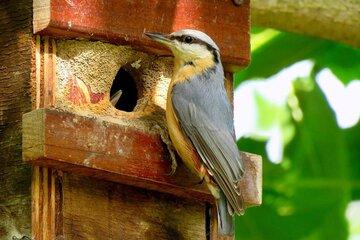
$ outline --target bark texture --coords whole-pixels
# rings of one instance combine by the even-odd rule
[[[31,31],[32,1],[27,0],[13,1],[11,0],[1,1],[0,8],[0,118],[0,239],[19,239],[25,235],[30,237],[30,225],[31,203],[30,194],[31,172],[30,166],[22,162],[21,149],[21,121],[23,113],[30,110],[31,104],[29,94],[31,58]]]
[[[360,0],[345,0],[341,1],[333,0],[320,0],[316,1],[310,0],[251,0],[251,10],[252,24],[256,26],[269,27],[291,32],[301,33],[309,35],[337,41],[356,47],[360,47],[360,36],[359,32],[360,26]]]

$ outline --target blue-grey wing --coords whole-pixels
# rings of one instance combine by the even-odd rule
[[[226,95],[223,79],[216,79],[223,76],[218,76],[211,72],[208,72],[201,77],[193,78],[188,81],[175,85],[172,91],[172,103],[181,128],[191,141],[209,172],[222,190],[231,206],[236,212],[241,213],[243,209],[243,204],[238,183],[242,176],[244,171],[244,166],[237,147],[235,138],[231,106]]]

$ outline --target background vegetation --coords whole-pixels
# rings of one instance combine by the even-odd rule
[[[245,216],[236,218],[237,239],[268,239],[337,239],[360,239],[360,126],[358,122],[360,114],[360,51],[344,45],[330,41],[272,30],[255,28],[252,33],[252,63],[247,69],[235,74],[235,125],[244,127],[237,127],[238,145],[241,150],[261,154],[263,158],[263,206],[248,209]]]

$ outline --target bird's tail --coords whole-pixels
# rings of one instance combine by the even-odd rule
[[[223,192],[220,189],[220,197],[221,198],[217,199],[216,205],[217,207],[218,221],[218,230],[220,235],[225,235],[230,236],[234,235],[234,217],[229,213],[228,204],[225,196]]]

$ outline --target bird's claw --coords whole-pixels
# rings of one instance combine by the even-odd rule
[[[173,175],[175,172],[177,168],[177,163],[176,159],[175,150],[170,140],[171,139],[167,139],[165,142],[164,140],[163,138],[163,140],[166,144],[168,149],[169,155],[170,153],[171,165],[171,170],[169,174],[167,175]]]
[[[169,151],[171,158],[171,170],[169,174],[167,175],[173,175],[175,172],[177,168],[177,163],[176,158],[174,152],[173,152],[169,150]],[[173,155],[175,156],[172,156]]]

